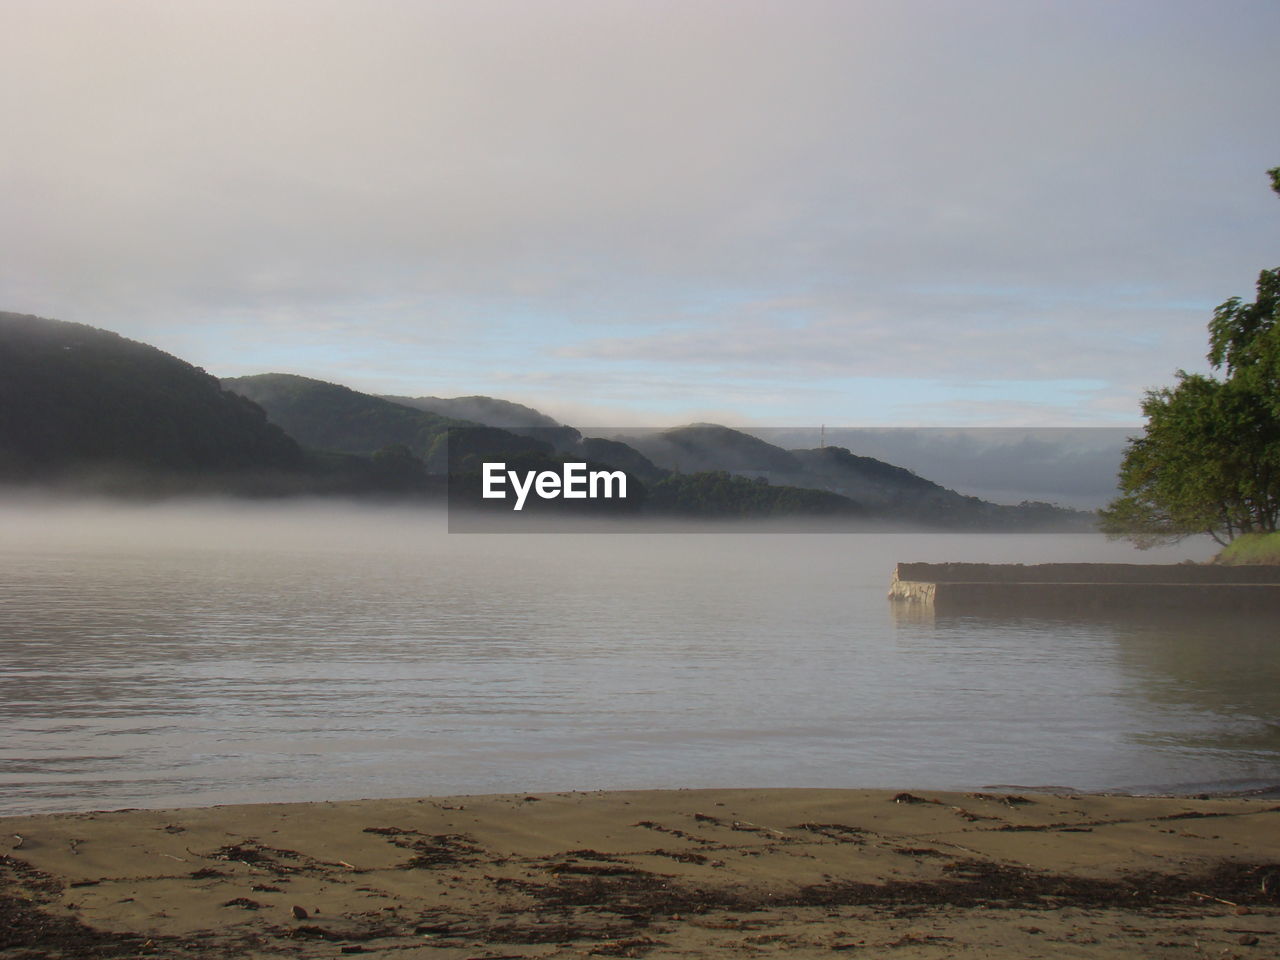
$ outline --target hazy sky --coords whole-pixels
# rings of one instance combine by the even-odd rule
[[[506,396],[580,423],[668,423],[707,418],[735,424],[1135,424],[1142,389],[1169,383],[1176,367],[1204,368],[1205,324],[1217,302],[1252,292],[1258,270],[1280,264],[1280,209],[1263,171],[1280,163],[1280,5],[1274,1],[782,0],[522,0],[346,0],[0,0],[0,308],[84,322],[152,343],[222,376],[289,370],[383,393]]]

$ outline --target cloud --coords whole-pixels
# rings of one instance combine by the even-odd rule
[[[617,362],[640,362],[731,371],[739,375],[765,373],[777,379],[807,380],[816,377],[880,377],[891,371],[901,378],[975,378],[983,381],[1041,379],[1102,379],[1126,383],[1132,371],[1153,351],[1185,356],[1190,367],[1205,348],[1199,330],[1208,309],[1160,308],[1138,303],[1053,302],[1054,290],[997,297],[987,293],[935,295],[906,287],[895,289],[879,285],[860,296],[841,294],[824,301],[815,298],[806,304],[767,302],[739,305],[694,323],[674,321],[637,336],[609,336],[570,344],[557,351],[564,357]]]
[[[1217,8],[1194,2],[1076,3],[772,0],[539,0],[535,3],[285,0],[167,3],[160,0],[14,0],[0,15],[0,121],[4,130],[0,297],[7,308],[90,322],[177,349],[210,368],[279,358],[289,339],[315,347],[313,369],[340,380],[354,354],[363,380],[402,387],[411,358],[433,382],[465,371],[470,393],[492,388],[512,362],[551,377],[613,378],[614,402],[636,401],[674,365],[701,377],[700,407],[723,408],[739,379],[869,378],[1104,380],[1111,394],[1131,395],[1200,360],[1209,306],[1250,289],[1255,272],[1275,260],[1276,213],[1261,172],[1280,161],[1280,133],[1267,122],[1280,71],[1272,50],[1280,8],[1248,0]]]

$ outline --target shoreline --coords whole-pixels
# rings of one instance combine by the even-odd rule
[[[929,957],[1131,956],[1159,945],[1161,957],[1248,956],[1280,950],[1280,811],[1274,796],[1150,796],[1043,792],[1007,787],[965,792],[781,788],[584,792],[278,803],[0,817],[0,931],[0,957],[337,957],[355,953],[451,960],[470,957],[699,956],[765,952],[814,957],[851,950],[862,956]]]
[[[569,796],[598,796],[638,793],[739,792],[774,792],[899,793],[904,789],[910,792],[965,795],[981,793],[1018,794],[1112,798],[1208,800],[1227,799],[1280,799],[1280,782],[1246,781],[1248,786],[1230,786],[1209,782],[1170,786],[1139,786],[1128,788],[1081,788],[1067,784],[987,784],[976,786],[920,787],[837,787],[817,786],[785,787],[763,786],[737,787],[712,786],[694,787],[605,787],[593,789],[571,788],[531,792],[544,795]],[[302,807],[319,804],[383,803],[478,800],[490,797],[517,796],[513,793],[451,793],[418,795],[344,797],[327,797],[316,799],[266,799],[225,800],[184,804],[161,803],[143,806],[94,807],[8,812],[0,810],[0,838],[5,821],[18,819],[132,813],[184,812],[247,807]]]

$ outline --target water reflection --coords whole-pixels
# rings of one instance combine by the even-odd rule
[[[1036,616],[1010,611],[980,615],[935,614],[931,607],[894,605],[894,620],[903,631],[917,630],[936,641],[964,643],[975,635],[1025,640],[1046,666],[1077,678],[1082,675],[1056,661],[1064,645],[1087,643],[1094,666],[1106,665],[1115,672],[1114,687],[1123,699],[1140,698],[1141,721],[1123,734],[1130,743],[1170,757],[1158,779],[1128,779],[1131,788],[1251,787],[1280,783],[1280,686],[1275,665],[1276,625],[1268,615],[1185,611],[1108,611]]]

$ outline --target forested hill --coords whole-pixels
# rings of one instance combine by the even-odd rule
[[[434,401],[438,398],[386,398],[362,393],[340,385],[293,375],[276,373],[224,379],[223,387],[243,394],[262,406],[273,423],[278,424],[308,449],[368,457],[397,445],[422,462],[427,470],[438,474],[450,469],[447,449],[449,428],[455,428],[455,456],[469,455],[473,459],[503,460],[523,454],[563,454],[622,468],[643,481],[652,481],[666,475],[634,450],[620,442],[582,437],[576,429],[560,424],[530,408],[487,397],[470,397],[443,402],[442,410],[467,411],[477,416],[476,421],[430,412],[418,401]]]
[[[451,418],[473,422],[503,429],[520,428],[556,428],[562,426],[556,420],[526,405],[487,396],[471,396],[452,398],[443,398],[430,396],[414,397],[383,395],[383,399],[420,410]]]
[[[427,460],[450,427],[467,425],[467,421],[439,415],[327,382],[290,374],[273,373],[225,379],[221,382],[224,388],[246,397],[263,407],[271,419],[305,447],[368,456],[389,446],[402,445],[419,459]]]
[[[294,469],[303,460],[298,445],[251,401],[222,389],[216,377],[152,346],[86,325],[0,311],[0,477],[11,480],[33,479],[83,469],[119,469],[174,473],[212,473]]]
[[[563,452],[575,452],[582,438],[578,430],[560,424],[552,418],[526,405],[485,396],[471,396],[448,399],[435,397],[407,397],[388,395],[381,398],[404,406],[460,421],[465,421],[504,430],[514,434],[535,438],[551,444]]]
[[[827,491],[851,499],[878,516],[927,525],[957,529],[1023,530],[1038,529],[1091,529],[1092,515],[1044,503],[1026,502],[1013,506],[1000,505],[961,494],[892,464],[869,457],[859,456],[842,447],[827,447],[805,450],[785,450],[751,435],[719,425],[695,424],[628,439],[633,445],[659,467],[682,472],[724,470],[741,477],[753,477],[781,486]]]

